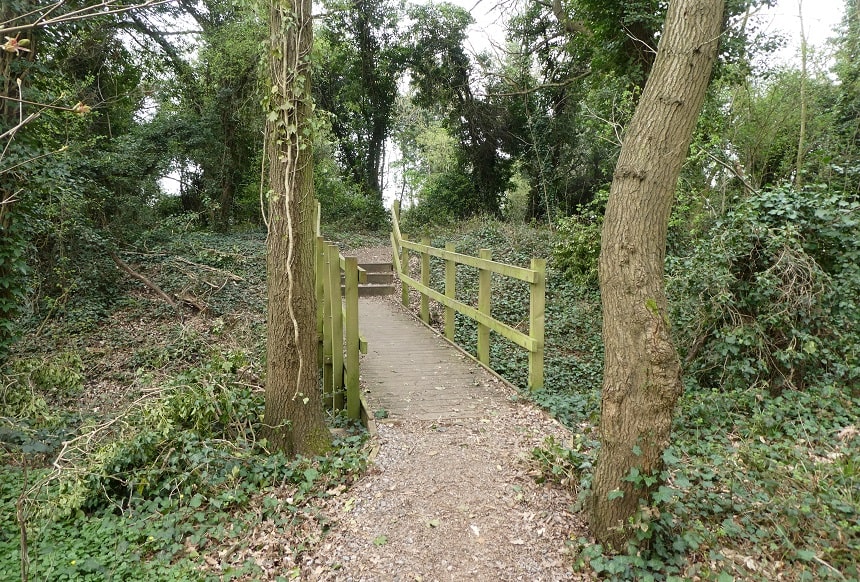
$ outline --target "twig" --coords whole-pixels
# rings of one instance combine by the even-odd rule
[[[0,28],[0,35],[8,35],[14,32],[44,27],[55,24],[71,22],[95,17],[119,14],[135,10],[157,6],[168,2],[171,0],[148,0],[139,4],[128,6],[118,6],[111,0],[105,0],[100,3],[82,8],[50,19],[40,18],[33,22],[16,26]]]
[[[113,251],[108,251],[109,255],[118,267],[124,272],[133,278],[139,281],[152,290],[161,298],[173,308],[178,310],[178,304],[157,285],[153,282],[141,274],[135,271],[126,263]]]
[[[235,274],[226,270],[213,267],[206,265],[196,263],[182,257],[175,257],[176,261],[202,269],[208,271],[222,273],[228,276],[228,279],[234,281],[245,281],[242,277]]]
[[[700,146],[698,146],[700,151],[709,157],[713,161],[731,172],[739,179],[750,194],[757,195],[758,191],[752,186],[738,170],[718,158]]]
[[[68,145],[64,145],[56,150],[32,157],[28,159],[18,163],[8,168],[4,168],[0,169],[0,175],[5,173],[10,172],[15,169],[26,164],[39,160],[39,159],[61,153],[70,147]],[[7,200],[3,200],[2,203],[8,203]],[[8,202],[15,202],[12,200]]]

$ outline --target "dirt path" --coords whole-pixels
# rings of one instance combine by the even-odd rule
[[[567,431],[543,412],[517,398],[514,390],[467,359],[462,364],[470,368],[468,392],[481,404],[463,415],[461,410],[450,419],[441,414],[435,421],[401,406],[391,418],[378,423],[379,452],[370,470],[359,482],[326,510],[335,524],[314,553],[305,555],[301,566],[304,580],[385,581],[546,581],[587,579],[572,572],[567,541],[585,534],[580,515],[570,512],[575,499],[570,491],[552,485],[536,483],[531,451],[550,435],[563,442],[571,438]],[[377,258],[385,254],[377,248],[371,253]],[[415,411],[427,411],[424,405]]]

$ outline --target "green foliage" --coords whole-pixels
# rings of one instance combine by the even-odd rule
[[[456,168],[444,173],[432,175],[425,183],[420,194],[422,200],[416,205],[408,208],[402,213],[403,228],[409,231],[425,226],[450,224],[454,220],[476,215],[480,210],[472,182],[458,165]]]
[[[19,578],[20,540],[15,506],[21,498],[28,534],[31,579],[72,580],[210,580],[235,577],[259,578],[263,572],[253,558],[253,541],[262,528],[278,532],[288,560],[295,561],[316,542],[325,524],[315,505],[346,488],[366,465],[363,432],[338,418],[335,423],[346,428],[332,455],[311,459],[291,459],[270,450],[261,438],[264,397],[260,376],[263,365],[264,234],[259,232],[223,237],[168,225],[143,237],[149,251],[135,256],[135,267],[169,290],[184,290],[206,301],[209,310],[177,319],[175,312],[144,296],[122,297],[99,326],[81,328],[64,319],[46,321],[38,338],[25,335],[7,369],[0,390],[0,459],[0,571]],[[215,563],[203,563],[202,556],[224,556]]]
[[[695,393],[683,398],[675,429],[676,441],[664,454],[666,469],[662,476],[665,482],[628,525],[635,531],[635,541],[619,556],[606,555],[601,548],[581,540],[580,567],[586,567],[608,579],[631,580],[729,579],[768,580],[781,574],[795,580],[849,580],[859,575],[855,558],[860,542],[857,499],[851,493],[851,483],[856,481],[858,456],[856,427],[851,424],[858,400],[831,386],[819,386],[811,393],[791,391],[773,399],[763,392]],[[708,556],[705,563],[690,558],[696,556]]]
[[[5,360],[9,350],[19,334],[19,329],[15,322],[16,318],[20,315],[27,296],[26,276],[29,271],[26,259],[26,243],[20,219],[13,214],[8,216],[4,210],[0,208],[0,238],[3,242],[0,246],[0,364]]]
[[[578,540],[577,567],[606,580],[772,580],[780,576],[795,580],[840,580],[858,577],[856,558],[860,545],[860,510],[855,489],[860,465],[856,412],[860,407],[856,384],[836,379],[838,354],[846,361],[854,354],[849,332],[856,324],[855,292],[847,287],[830,314],[839,314],[828,333],[816,338],[818,369],[807,374],[803,391],[784,388],[775,396],[763,381],[755,385],[724,373],[729,382],[702,385],[688,376],[686,392],[679,401],[673,432],[673,444],[665,454],[662,475],[645,475],[633,470],[627,479],[643,482],[661,477],[664,483],[628,525],[634,532],[632,545],[616,556],[587,539]],[[546,388],[527,393],[524,351],[493,334],[491,341],[491,365],[523,390],[523,395],[546,407],[579,435],[569,444],[549,441],[532,452],[541,475],[537,479],[562,483],[577,490],[580,508],[590,493],[591,466],[595,453],[603,359],[598,291],[580,288],[561,273],[555,259],[550,259],[546,311]],[[757,248],[754,258],[764,260],[770,236],[783,243],[789,240],[816,262],[828,285],[855,276],[856,210],[850,198],[814,189],[799,193],[786,189],[753,197],[696,240],[697,247],[720,248],[720,234],[746,241],[735,258],[734,269],[751,265],[749,244]],[[474,254],[481,248],[491,248],[496,259],[523,265],[529,256],[546,256],[561,241],[548,231],[483,220],[436,232],[433,243],[455,242],[459,251]],[[521,324],[528,295],[523,290],[493,278],[493,313],[512,325]],[[677,264],[689,258],[671,258],[669,264],[672,274],[695,282],[719,271],[711,261],[696,263],[682,272]],[[673,292],[675,314],[694,305],[708,314],[728,298],[706,295],[685,299]],[[478,277],[467,267],[458,269],[458,300],[475,301]],[[467,349],[475,349],[475,325],[457,318],[457,342]],[[705,349],[686,367],[693,369],[716,357]],[[433,260],[431,284],[439,285],[443,266]],[[688,322],[679,327],[677,318],[675,332],[686,338]],[[721,358],[721,367],[732,371],[732,358]],[[782,314],[777,306],[763,306],[767,310]],[[765,288],[773,282],[764,279],[758,284]],[[676,292],[683,280],[672,281]],[[740,228],[744,236],[729,232]]]
[[[327,0],[324,4],[328,10],[328,16],[315,34],[314,60],[316,69],[314,73],[314,101],[330,115],[336,158],[358,193],[371,199],[367,202],[382,205],[382,163],[385,156],[385,144],[394,124],[398,82],[405,69],[406,49],[402,31],[398,29],[398,21],[402,14],[403,4],[390,0]]]
[[[30,388],[46,396],[52,400],[62,400],[79,396],[84,388],[83,361],[77,353],[69,351],[53,354],[44,358],[38,357],[23,358],[10,362],[7,368],[7,374],[15,380],[9,387],[10,391],[23,392]],[[11,416],[21,416],[15,412]]]
[[[320,203],[323,223],[340,230],[356,230],[377,231],[388,228],[388,217],[380,198],[364,195],[359,186],[343,175],[332,158],[321,155],[318,148],[315,152],[314,181],[315,195]]]
[[[575,434],[569,448],[552,437],[545,438],[543,445],[532,450],[532,458],[538,465],[541,471],[538,481],[548,480],[570,488],[578,491],[582,485],[586,490],[590,482],[590,470],[593,466],[595,458],[596,442],[588,439],[582,434]]]
[[[557,241],[553,249],[553,253],[557,268],[561,269],[574,283],[583,287],[596,287],[598,280],[598,262],[600,251],[600,240],[606,203],[609,193],[601,190],[589,204],[579,207],[574,215],[557,221]]]
[[[688,256],[669,258],[670,290],[679,348],[688,363],[688,372],[704,387],[720,386],[737,388],[764,382],[775,394],[786,388],[799,388],[828,379],[856,387],[860,374],[857,357],[860,349],[856,298],[860,293],[858,209],[858,203],[837,193],[812,188],[799,192],[786,188],[768,191],[744,201],[701,238]]]

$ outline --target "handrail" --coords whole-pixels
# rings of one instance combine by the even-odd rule
[[[344,257],[335,245],[326,242],[321,235],[319,217],[320,207],[318,202],[315,220],[316,235],[315,242],[315,290],[317,302],[317,329],[320,343],[319,364],[323,373],[323,399],[325,406],[335,411],[346,410],[349,419],[361,419],[359,375],[359,353],[367,353],[367,342],[359,334],[358,299],[358,284],[367,280],[366,271],[358,266],[356,257]],[[341,289],[341,276],[344,280],[343,301]]]
[[[529,364],[528,387],[533,390],[543,387],[546,260],[533,258],[529,269],[493,261],[489,250],[482,249],[478,258],[455,252],[452,245],[446,245],[445,250],[430,246],[429,239],[418,243],[404,239],[399,227],[400,205],[396,200],[392,209],[392,227],[391,240],[394,266],[403,285],[402,301],[405,306],[409,305],[408,291],[410,287],[418,291],[421,297],[420,316],[425,323],[429,323],[429,298],[433,299],[446,307],[444,319],[444,334],[447,339],[454,341],[456,311],[478,322],[477,360],[489,368],[489,342],[491,330],[529,351]],[[491,316],[491,276],[492,272],[527,282],[530,290],[529,319],[529,334],[524,333],[496,319]],[[479,273],[478,309],[456,299],[456,267],[459,264],[477,268]],[[439,257],[445,261],[445,294],[430,288],[429,256]],[[408,250],[416,251],[421,257],[421,282],[409,275]]]

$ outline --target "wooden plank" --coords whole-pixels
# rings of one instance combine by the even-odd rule
[[[324,407],[330,410],[333,404],[333,388],[332,327],[332,314],[331,303],[332,287],[330,261],[330,256],[327,245],[322,241],[321,245],[322,265],[321,277],[324,283],[323,300],[324,319],[322,336],[323,340],[323,401]]]
[[[343,410],[343,328],[341,295],[339,291],[340,284],[339,251],[335,245],[328,245],[327,250],[329,261],[328,265],[329,271],[329,300],[331,315],[331,326],[332,388],[332,405],[334,410]]]
[[[325,310],[324,280],[325,266],[324,243],[321,236],[317,236],[315,240],[315,289],[316,311],[316,324],[318,340],[320,344],[318,351],[318,365],[322,366],[324,362],[323,338],[324,334]]]
[[[479,273],[478,310],[487,317],[491,317],[491,280],[492,272],[484,268],[480,268]],[[479,323],[477,330],[477,356],[479,361],[483,364],[489,367],[489,353],[490,329],[486,324]],[[479,257],[487,262],[491,262],[492,251],[488,249],[480,249],[479,253]]]
[[[363,284],[367,282],[367,273],[365,269],[358,267],[359,279],[359,283]],[[340,270],[345,272],[346,266],[346,257],[339,253],[339,266]]]
[[[359,419],[360,413],[359,364],[359,354],[360,348],[359,329],[358,294],[359,274],[356,257],[347,257],[345,261],[346,315],[346,395],[347,416],[351,419]]]
[[[408,251],[404,246],[399,249],[401,254],[398,260],[398,273],[408,275],[409,273],[409,260]],[[401,301],[402,305],[408,308],[409,306],[409,287],[405,285],[402,285],[401,294]]]
[[[450,259],[445,259],[445,296],[451,299],[456,299],[456,262]],[[444,334],[447,339],[454,342],[455,332],[455,311],[453,307],[445,306],[444,323]],[[455,252],[455,245],[449,242],[446,246],[446,251]]]
[[[520,346],[531,351],[535,350],[537,346],[533,338],[505,324],[485,315],[476,309],[459,301],[448,298],[443,294],[436,291],[403,274],[401,278],[403,283],[427,295],[445,306],[450,306],[459,312],[474,320],[487,326],[492,330]]]
[[[535,349],[529,351],[529,368],[528,385],[531,390],[536,390],[544,386],[544,344],[545,322],[545,285],[546,259],[531,259],[531,268],[539,275],[534,283],[530,285],[529,334],[535,342]]]
[[[426,287],[430,287],[430,265],[429,260],[431,256],[427,253],[421,253],[421,282]],[[429,297],[425,294],[421,294],[420,303],[420,317],[425,323],[429,323]],[[430,238],[423,238],[422,243],[429,248],[430,244]]]
[[[425,253],[443,259],[448,259],[453,260],[460,264],[468,265],[480,269],[484,269],[530,283],[534,282],[536,274],[533,270],[525,268],[487,260],[457,253],[406,240],[400,240],[400,246],[418,252]]]

